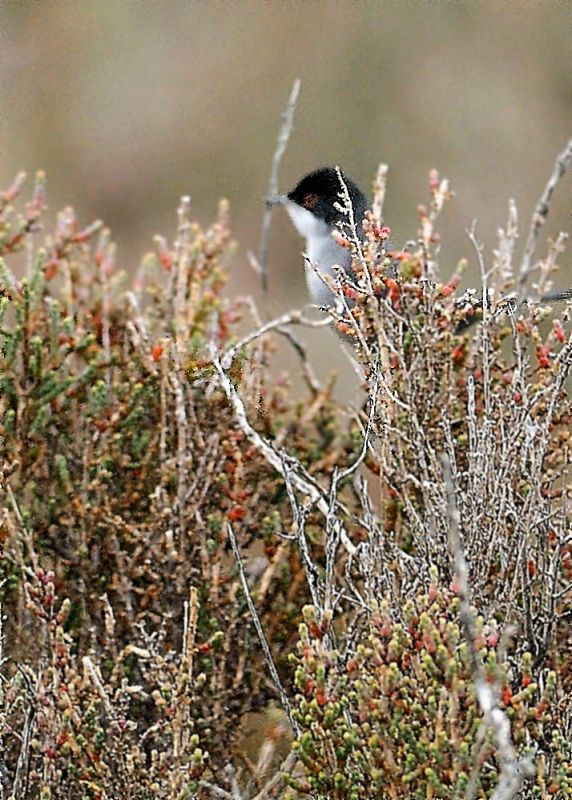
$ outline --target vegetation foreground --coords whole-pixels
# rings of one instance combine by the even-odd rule
[[[429,207],[420,207],[420,229],[410,247],[399,252],[399,277],[389,278],[381,205],[385,189],[381,170],[365,242],[358,239],[350,212],[343,235],[354,256],[355,281],[342,274],[333,287],[340,300],[333,323],[350,342],[363,379],[364,409],[347,412],[315,376],[300,339],[306,319],[296,311],[262,325],[252,301],[222,297],[233,254],[226,206],[207,231],[190,221],[187,200],[181,201],[175,242],[156,237],[156,253],[145,257],[133,278],[117,270],[110,234],[98,223],[82,229],[70,208],[61,212],[51,235],[42,230],[46,202],[41,174],[26,205],[22,177],[0,195],[0,397],[3,619],[0,696],[0,778],[3,798],[318,798],[572,798],[572,539],[570,531],[570,398],[565,386],[572,364],[569,308],[519,302],[549,291],[566,236],[560,235],[538,256],[539,231],[548,210],[537,209],[517,264],[518,223],[513,205],[490,264],[471,232],[483,284],[477,295],[459,290],[464,263],[444,278],[439,270],[436,220],[449,194],[447,182],[431,175]],[[277,347],[293,347],[300,359],[303,389],[272,373]],[[570,162],[571,146],[556,165]]]

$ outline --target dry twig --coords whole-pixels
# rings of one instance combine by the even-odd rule
[[[268,187],[268,199],[278,194],[278,174],[280,166],[293,126],[293,121],[301,85],[301,80],[295,79],[287,106],[283,114],[283,120],[272,161],[272,167]],[[262,287],[265,294],[268,290],[268,246],[273,207],[270,203],[267,203],[263,216],[258,260],[257,265],[261,275]]]
[[[441,456],[446,494],[449,530],[449,545],[454,564],[454,569],[460,606],[460,622],[468,648],[476,695],[484,717],[484,723],[493,729],[497,745],[501,769],[498,784],[492,800],[512,800],[516,798],[525,781],[534,774],[534,766],[529,758],[518,759],[511,740],[511,730],[509,718],[498,706],[495,689],[486,679],[481,658],[476,646],[476,625],[475,614],[470,602],[469,572],[460,537],[460,517],[455,496],[455,488],[452,481],[448,458]]]
[[[558,157],[553,171],[534,210],[520,268],[518,283],[520,301],[524,299],[526,291],[526,285],[533,267],[533,258],[537,243],[540,230],[544,224],[549,213],[552,196],[558,184],[572,163],[572,139],[570,139],[565,148]]]
[[[290,701],[280,679],[273,659],[272,654],[250,591],[242,559],[232,525],[228,522],[227,529],[229,539],[239,574],[242,586],[255,628],[256,629],[273,682],[279,694],[282,706],[287,715],[294,734],[298,735],[300,731],[298,724],[293,716]]]

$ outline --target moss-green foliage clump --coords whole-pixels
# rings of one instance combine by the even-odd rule
[[[372,604],[367,630],[351,658],[343,660],[340,653],[329,648],[317,624],[313,607],[305,608],[305,623],[301,625],[296,665],[297,711],[301,732],[294,746],[306,768],[306,780],[291,783],[318,798],[377,798],[381,796],[405,798],[454,798],[463,796],[471,783],[478,796],[492,796],[498,776],[495,766],[496,743],[493,728],[483,724],[482,712],[476,697],[470,655],[459,626],[459,602],[453,591],[432,586],[427,593],[410,599],[403,608],[402,621],[395,622],[387,601]],[[542,780],[550,785],[550,793],[565,797],[572,796],[571,745],[552,728],[551,704],[556,688],[556,673],[545,674],[542,687],[532,681],[529,652],[509,670],[498,662],[499,631],[496,623],[487,624],[479,617],[476,645],[485,666],[484,678],[496,690],[498,703],[511,721],[513,739],[522,756],[541,745],[547,753],[542,765]],[[487,763],[490,769],[481,771],[477,767]]]

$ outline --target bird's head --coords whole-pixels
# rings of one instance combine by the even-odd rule
[[[307,238],[326,229],[335,230],[339,222],[347,222],[348,218],[338,206],[344,206],[344,189],[336,168],[332,167],[323,167],[305,175],[289,193],[270,199],[271,204],[282,204],[288,213],[300,234]],[[368,203],[364,195],[357,185],[342,172],[343,183],[348,191],[356,224],[360,230]]]

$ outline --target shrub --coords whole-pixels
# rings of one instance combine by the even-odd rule
[[[222,291],[233,250],[225,205],[206,231],[189,220],[188,200],[182,199],[174,244],[160,237],[131,279],[118,270],[111,235],[98,223],[81,229],[70,208],[59,214],[54,233],[41,239],[45,202],[42,175],[25,210],[17,211],[22,178],[0,196],[1,417],[3,510],[2,782],[7,797],[348,797],[572,797],[570,674],[571,541],[568,511],[570,402],[566,389],[572,358],[567,309],[557,320],[546,305],[520,302],[535,268],[537,297],[548,291],[564,238],[558,238],[540,261],[534,254],[543,213],[533,219],[519,272],[516,263],[517,226],[513,208],[490,266],[472,232],[481,269],[483,296],[458,293],[464,263],[446,280],[439,273],[436,220],[450,192],[445,181],[430,176],[431,208],[420,208],[420,231],[415,244],[389,256],[381,217],[382,173],[362,241],[349,207],[344,236],[354,255],[354,276],[342,274],[332,284],[340,303],[329,312],[353,351],[368,403],[346,423],[327,386],[319,383],[291,326],[307,321],[298,311],[261,325],[250,302],[224,299]],[[285,379],[272,377],[276,333],[301,357],[305,385],[294,393]],[[243,731],[267,718],[261,745],[245,745]],[[397,277],[388,275],[390,259],[400,261]]]

